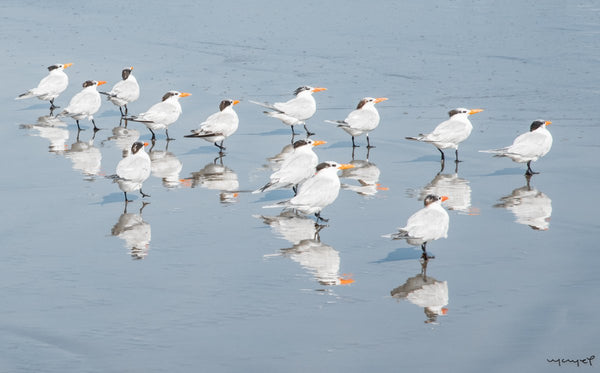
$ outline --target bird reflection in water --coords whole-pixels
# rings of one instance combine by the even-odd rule
[[[180,173],[183,167],[182,163],[173,153],[168,151],[169,142],[166,142],[166,146],[164,151],[155,149],[155,142],[152,142],[152,147],[150,148],[149,155],[151,162],[151,172],[153,176],[161,179],[162,183],[165,188],[174,188],[180,185]]]
[[[100,174],[102,155],[99,149],[93,145],[97,130],[93,131],[93,135],[89,141],[81,141],[80,136],[81,130],[77,130],[76,140],[66,152],[66,157],[72,161],[72,166],[74,170],[78,170],[86,176],[85,180],[90,181],[94,181],[96,176]]]
[[[119,149],[121,149],[123,158],[127,157],[130,153],[130,151],[132,144],[139,140],[140,134],[136,129],[129,128],[120,126],[112,128],[112,135],[102,142],[103,145],[107,141],[113,141]],[[124,121],[127,123],[127,120]]]
[[[132,259],[144,259],[149,250],[149,244],[151,240],[151,228],[150,224],[143,220],[142,213],[143,210],[149,203],[144,202],[139,210],[139,213],[128,213],[127,210],[128,205],[125,204],[124,212],[121,214],[117,222],[113,227],[111,231],[111,235],[118,237],[124,241],[125,247],[129,249]]]
[[[227,204],[237,202],[237,198],[239,194],[239,183],[237,174],[232,170],[223,164],[223,155],[221,155],[206,165],[199,171],[191,173],[190,177],[180,180],[184,186],[194,188],[198,186],[208,189],[219,191],[219,198],[221,203]]]
[[[39,117],[35,124],[24,124],[20,125],[20,128],[25,129],[30,129],[38,131],[32,135],[47,139],[50,143],[49,148],[49,152],[60,155],[64,154],[67,147],[66,143],[69,137],[69,133],[67,129],[67,123],[56,117],[49,115]]]
[[[421,260],[421,273],[407,279],[403,285],[397,287],[391,291],[391,296],[399,300],[403,299],[407,300],[416,305],[423,308],[427,318],[424,323],[437,323],[437,316],[446,315],[449,310],[445,307],[449,301],[447,281],[439,281],[432,277],[427,275],[428,260]]]
[[[501,198],[499,203],[492,207],[509,209],[515,215],[517,223],[527,225],[535,230],[548,230],[552,212],[552,201],[548,196],[534,188],[530,184],[531,175],[525,175],[526,185],[522,187],[513,190],[511,194]]]
[[[318,283],[325,286],[342,285],[352,284],[354,280],[346,275],[340,275],[340,257],[339,252],[332,247],[321,242],[320,235],[321,230],[328,226],[315,223],[312,219],[288,210],[277,216],[254,216],[262,219],[264,223],[270,226],[276,235],[294,244],[289,248],[282,248],[278,254],[267,255],[264,257],[282,256],[287,257],[298,263],[314,276]]]
[[[447,173],[443,173],[445,167],[445,163],[442,159],[440,170],[432,180],[424,187],[418,191],[418,200],[423,201],[428,194],[449,196],[445,204],[447,209],[461,212],[470,215],[479,215],[479,209],[471,207],[471,189],[469,181],[458,176],[458,165],[460,164],[455,162],[454,172]]]
[[[342,183],[341,188],[353,191],[362,196],[373,196],[379,192],[377,191],[385,191],[390,189],[379,184],[380,170],[375,164],[369,161],[369,148],[365,160],[355,160],[354,155],[354,146],[352,149],[352,160],[348,163],[353,165],[355,168],[346,169],[342,171],[340,178],[347,179],[356,180],[359,185]]]

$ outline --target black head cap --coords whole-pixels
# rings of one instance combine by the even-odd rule
[[[302,146],[309,144],[308,140],[299,140],[295,142],[294,141],[293,148],[295,149]]]
[[[131,73],[132,69],[133,68],[124,68],[122,71],[122,79],[125,80],[128,78]]]
[[[136,142],[132,145],[131,150],[133,154],[135,154],[141,149],[144,147],[144,144],[140,142]]]
[[[464,113],[466,113],[470,112],[466,109],[462,108],[456,108],[458,109],[454,109],[448,112],[449,117],[451,117],[457,114]]]
[[[54,65],[48,66],[48,71],[51,71],[57,69],[61,67],[61,65],[56,64]]]
[[[539,128],[540,127],[545,125],[546,121],[537,119],[539,120],[537,120],[533,121],[530,127],[530,132],[535,130]]]
[[[175,96],[179,95],[179,92],[173,91],[169,91],[162,97],[162,101],[164,101],[173,96]]]
[[[308,86],[302,86],[298,88],[294,91],[294,95],[298,95],[299,93],[307,90],[311,90],[312,88]]]
[[[441,198],[435,195],[431,194],[429,195],[427,195],[424,200],[424,205],[427,206],[432,203],[437,201]]]
[[[361,109],[366,103],[374,101],[374,99],[369,97],[365,98],[363,98],[358,104],[356,109]]]
[[[233,101],[228,99],[221,101],[219,107],[220,111],[222,111],[229,106],[231,106],[233,103]]]
[[[318,172],[329,167],[335,167],[339,166],[334,162],[331,162],[332,161],[328,162],[323,162],[317,165],[316,170]]]
[[[96,84],[96,82],[91,80],[88,80],[84,82],[82,86],[84,88],[92,86]]]

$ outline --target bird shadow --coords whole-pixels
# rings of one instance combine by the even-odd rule
[[[399,248],[391,252],[384,258],[371,262],[372,263],[378,264],[399,261],[419,259],[422,257],[422,251],[417,250],[413,247],[406,247],[404,248]]]
[[[124,201],[124,197],[122,192],[114,192],[116,193],[111,193],[102,197],[102,200],[96,203],[91,204],[94,205],[102,205],[114,203],[118,203],[116,202],[123,203]],[[138,200],[140,196],[129,194],[128,197],[131,200]]]
[[[256,203],[260,203],[274,201],[285,200],[289,199],[293,197],[293,193],[291,190],[287,190],[281,189],[283,190],[275,190],[264,193],[262,193],[262,197],[259,199],[254,202]],[[284,207],[283,205],[282,208]]]
[[[505,168],[503,169],[497,170],[491,173],[487,174],[483,174],[482,176],[493,176],[512,175],[520,175],[524,174],[524,173],[523,169],[519,168]]]

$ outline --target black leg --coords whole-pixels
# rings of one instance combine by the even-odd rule
[[[128,113],[128,109],[126,104],[124,105],[125,111],[125,115],[129,114]]]
[[[445,160],[445,156],[443,151],[439,148],[437,148],[441,154],[441,159],[442,161]]]
[[[304,124],[305,132],[306,130],[307,137],[314,135],[316,134],[314,133],[309,131],[306,125],[307,124]]]
[[[426,246],[427,242],[424,242],[421,246],[423,252],[422,257],[424,260],[433,259],[435,258],[435,256],[429,255],[426,250]]]
[[[316,212],[318,213],[315,213],[315,215],[317,218],[317,223],[320,220],[326,222],[330,221],[328,220],[330,219],[326,219],[322,217],[321,218],[320,212]]]
[[[534,172],[531,168],[530,166],[531,162],[532,161],[528,161],[527,164],[527,170],[525,174],[530,176],[535,174],[539,174],[539,172]]]
[[[149,194],[145,194],[140,187],[140,192],[143,197],[151,197]]]
[[[100,130],[96,125],[94,119],[90,120],[92,121],[94,128],[95,133],[96,131]]]
[[[80,125],[79,124],[79,120],[76,119],[77,126],[79,131],[81,131]]]
[[[359,146],[355,144],[355,140],[354,136],[350,136],[352,137],[352,144],[353,148],[358,147],[359,147]]]
[[[125,114],[123,112],[122,108],[119,106],[119,108],[121,116],[122,118]]]
[[[152,134],[152,141],[155,141],[156,139],[156,137],[154,131],[152,129],[148,128]]]
[[[299,135],[299,133],[296,133],[294,130],[294,125],[291,125],[292,135],[292,139],[295,135]]]
[[[220,149],[220,151],[222,151],[226,149],[223,145],[223,141],[222,140],[220,144],[219,144],[216,142],[214,142],[214,145]]]
[[[52,111],[57,108],[59,108],[59,106],[56,106],[54,103],[54,99],[51,99],[50,101],[51,107],[50,105],[50,110]]]
[[[461,162],[463,162],[458,159],[458,149],[456,149],[455,152],[455,161],[456,163]]]
[[[165,129],[166,135],[166,140],[168,141],[175,140],[174,138],[170,138],[168,133],[168,129]]]
[[[128,193],[124,192],[125,202],[127,207],[127,203],[130,202],[132,201],[127,199],[127,194]],[[126,210],[126,207],[125,208]]]
[[[371,146],[370,143],[369,137],[367,133],[366,137],[368,146],[367,144],[367,147],[368,149],[373,148],[376,146]]]
[[[293,192],[294,192],[294,196],[298,195],[297,194],[298,185],[294,185],[292,188]]]

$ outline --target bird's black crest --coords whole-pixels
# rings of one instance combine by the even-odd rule
[[[545,125],[545,121],[541,120],[536,120],[531,124],[530,129],[530,131],[533,131],[539,128],[540,127]]]
[[[59,67],[59,65],[52,65],[47,67],[48,71],[52,71],[52,70],[60,68]]]
[[[440,198],[438,196],[431,194],[429,195],[427,195],[424,200],[424,205],[427,206],[432,203],[438,201]]]
[[[369,100],[365,98],[361,100],[358,104],[356,109],[361,109]]]
[[[90,87],[88,86],[93,86],[95,84],[94,81],[90,80],[88,80],[84,82],[82,86],[84,87],[82,88]]]
[[[122,79],[125,80],[128,78],[131,73],[131,69],[130,68],[126,68],[122,70]]]
[[[319,172],[319,171],[328,167],[332,167],[330,166],[332,165],[326,162],[321,162],[323,163],[318,164],[316,168],[316,171]]]
[[[295,142],[294,141],[293,148],[295,149],[301,146],[303,146],[308,144],[308,141],[306,140],[299,140]]]
[[[466,113],[468,112],[464,110],[454,109],[448,112],[449,117],[451,117],[457,114],[462,113]]]
[[[298,95],[299,93],[303,91],[310,90],[311,88],[307,86],[302,86],[298,88],[294,91],[294,95]]]
[[[174,92],[168,92],[162,97],[162,101],[164,101],[173,96],[175,96],[178,94]]]
[[[220,111],[222,111],[229,106],[232,105],[233,101],[229,100],[222,100],[220,103],[219,107]]]
[[[141,149],[144,147],[144,144],[140,142],[136,142],[132,145],[131,150],[133,154],[135,154]]]

